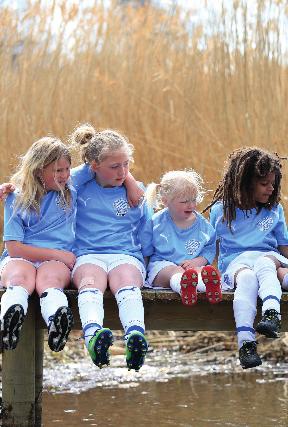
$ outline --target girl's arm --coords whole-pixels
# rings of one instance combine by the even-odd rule
[[[182,261],[179,265],[185,270],[190,268],[201,267],[207,265],[208,261],[205,257],[201,256],[199,256],[193,259],[190,259]]]
[[[282,255],[288,259],[288,246],[280,245],[279,244],[278,249],[279,251],[281,255]]]
[[[15,258],[23,258],[32,262],[43,261],[49,261],[53,260],[60,261],[66,265],[70,269],[72,269],[75,263],[76,259],[75,255],[71,252],[62,250],[46,248],[38,247],[31,246],[18,241],[6,241],[5,246],[10,257]]]
[[[127,198],[128,202],[131,207],[136,207],[143,199],[144,195],[144,191],[139,186],[137,182],[130,172],[129,173],[124,183],[125,186],[127,190]]]

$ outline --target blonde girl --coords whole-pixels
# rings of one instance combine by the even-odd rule
[[[148,284],[154,286],[170,287],[181,296],[183,304],[188,306],[193,305],[197,302],[197,290],[201,292],[206,291],[208,301],[213,304],[221,301],[220,279],[217,270],[211,265],[214,259],[216,250],[215,245],[215,231],[206,219],[196,211],[197,204],[201,202],[204,194],[201,177],[192,169],[166,172],[162,177],[159,184],[153,183],[147,186],[146,195],[148,205],[163,209],[153,215],[152,219],[145,225],[145,256],[150,256],[148,267]]]
[[[70,281],[70,274],[76,259],[72,251],[75,235],[74,230],[76,210],[76,194],[69,184],[71,158],[66,146],[58,139],[54,137],[44,137],[34,143],[22,158],[16,172],[11,179],[16,191],[8,196],[5,202],[4,223],[4,236],[5,248],[0,265],[1,281],[6,290],[1,300],[1,327],[3,335],[3,345],[6,350],[15,349],[19,339],[20,332],[28,307],[28,298],[35,290],[40,297],[41,312],[48,328],[48,344],[53,351],[63,350],[72,326],[73,318],[63,288],[67,287]]]
[[[71,140],[81,151],[84,164],[74,170],[72,174],[78,193],[77,218],[75,252],[77,259],[72,275],[74,284],[79,291],[78,304],[86,345],[93,363],[99,367],[109,364],[109,348],[112,344],[113,340],[111,329],[103,328],[104,313],[103,304],[103,294],[108,286],[115,297],[118,305],[119,315],[125,334],[127,368],[138,370],[142,367],[147,349],[147,343],[144,334],[144,312],[142,298],[140,289],[145,277],[145,270],[143,256],[141,250],[141,225],[148,218],[149,214],[145,203],[133,208],[129,206],[125,185],[129,172],[129,165],[132,160],[133,147],[124,136],[113,130],[96,131],[92,126],[83,125],[77,128],[71,136]],[[82,185],[77,185],[77,177],[83,175],[88,169],[92,174],[92,180]]]

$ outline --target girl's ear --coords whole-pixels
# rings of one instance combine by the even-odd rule
[[[166,207],[168,203],[168,201],[167,197],[162,197],[162,204]]]
[[[96,171],[98,167],[98,163],[94,160],[90,163],[92,164],[90,165],[93,172],[97,172]]]

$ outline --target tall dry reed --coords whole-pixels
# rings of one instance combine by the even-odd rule
[[[143,181],[157,180],[164,171],[177,168],[193,167],[203,175],[209,189],[214,189],[223,169],[223,162],[228,152],[241,145],[258,145],[287,156],[288,90],[287,48],[284,43],[287,8],[283,1],[257,0],[255,18],[251,19],[246,0],[235,1],[229,10],[223,5],[219,13],[211,14],[205,26],[200,12],[195,21],[195,10],[184,11],[179,8],[163,9],[147,5],[143,7],[124,6],[114,0],[109,7],[101,1],[95,1],[95,6],[90,8],[71,6],[59,1],[44,2],[38,1],[31,3],[25,12],[17,16],[16,11],[0,8],[1,35],[0,56],[0,98],[1,102],[0,131],[1,138],[0,179],[7,180],[16,161],[15,156],[24,152],[36,138],[50,133],[65,138],[79,122],[90,122],[101,128],[108,127],[117,128],[128,136],[136,148],[134,174]],[[287,195],[287,165],[284,164],[284,196]]]

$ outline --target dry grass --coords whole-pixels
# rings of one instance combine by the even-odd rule
[[[288,80],[287,53],[283,48],[283,16],[287,20],[286,2],[258,0],[255,19],[251,20],[244,1],[235,1],[231,11],[223,9],[218,15],[211,16],[209,25],[204,26],[201,17],[192,25],[193,11],[182,12],[178,8],[167,11],[150,7],[120,7],[115,0],[110,7],[104,7],[102,1],[95,1],[95,6],[84,11],[75,5],[69,9],[63,0],[61,8],[56,7],[56,1],[46,2],[51,5],[43,8],[38,0],[18,19],[13,11],[0,8],[1,34],[0,63],[1,82],[0,87],[1,110],[0,121],[1,148],[0,167],[0,180],[6,180],[16,162],[15,156],[25,151],[30,144],[39,137],[50,133],[65,138],[79,122],[92,122],[95,126],[116,128],[128,135],[136,149],[134,174],[143,181],[157,180],[164,171],[177,168],[193,167],[203,175],[209,189],[214,189],[223,168],[223,162],[228,152],[241,145],[258,145],[287,156],[286,139],[288,128]],[[287,165],[284,164],[284,195],[287,195]],[[56,32],[51,16],[61,15]],[[273,16],[266,11],[275,7]]]

